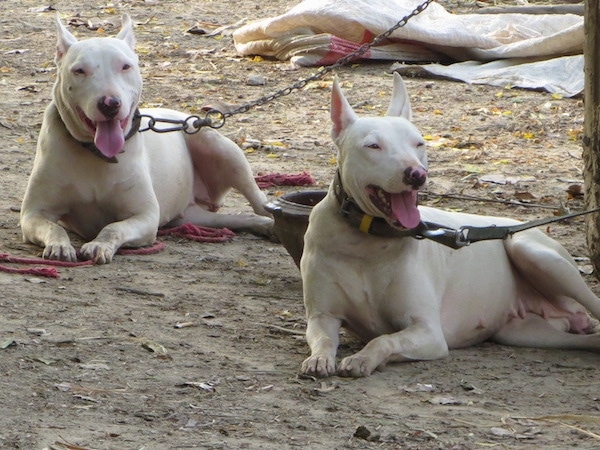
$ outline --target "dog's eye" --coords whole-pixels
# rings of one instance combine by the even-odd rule
[[[381,148],[377,143],[374,143],[367,145],[367,149],[368,148],[376,150],[380,150]]]
[[[77,75],[85,75],[85,70],[81,68],[75,68],[74,70],[73,68],[73,73]]]
[[[125,63],[122,68],[123,71],[129,71],[127,70],[131,69],[131,65],[127,63]]]

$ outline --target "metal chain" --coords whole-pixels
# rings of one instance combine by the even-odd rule
[[[212,109],[207,111],[203,118],[196,115],[191,115],[182,120],[176,119],[156,118],[147,114],[136,113],[136,118],[147,118],[148,122],[144,128],[141,128],[137,131],[142,132],[151,130],[158,133],[164,133],[176,131],[182,131],[188,134],[195,134],[203,127],[208,126],[214,129],[221,128],[225,123],[225,118],[222,112]],[[161,127],[157,125],[159,123],[174,125],[167,127]]]
[[[226,119],[235,115],[246,112],[254,108],[271,102],[277,99],[290,94],[294,91],[302,89],[311,82],[319,80],[336,69],[358,59],[373,47],[391,36],[393,32],[407,24],[409,20],[423,12],[434,0],[424,0],[424,2],[415,8],[412,12],[405,16],[392,27],[374,38],[371,42],[365,43],[352,52],[340,58],[332,65],[319,68],[316,73],[298,81],[290,86],[265,96],[224,113],[216,109],[209,109],[203,118],[196,115],[190,116],[183,120],[156,118],[146,114],[139,114],[140,117],[148,118],[148,122],[145,128],[140,128],[140,132],[151,130],[160,133],[176,131],[183,131],[189,134],[197,133],[202,127],[207,126],[216,129],[221,128],[225,123]],[[169,127],[159,127],[156,123],[162,123],[173,125]]]

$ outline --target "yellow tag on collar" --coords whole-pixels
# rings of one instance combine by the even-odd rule
[[[359,230],[364,233],[368,234],[374,217],[366,214],[362,217],[359,227]]]

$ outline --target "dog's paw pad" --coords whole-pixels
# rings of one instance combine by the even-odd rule
[[[107,264],[111,262],[116,250],[112,245],[104,243],[97,243],[92,241],[83,245],[81,249],[81,254],[82,258],[88,260],[92,260],[96,264]]]
[[[303,362],[301,371],[304,374],[321,378],[331,376],[336,374],[335,359],[325,356],[311,356]]]
[[[366,377],[370,376],[377,366],[370,358],[358,355],[352,355],[342,360],[337,373],[341,376],[350,377]]]
[[[76,250],[70,244],[66,245],[58,245],[48,244],[44,249],[42,255],[43,259],[71,262],[76,262],[78,259]]]

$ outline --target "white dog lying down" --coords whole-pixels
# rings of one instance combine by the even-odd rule
[[[38,142],[36,157],[21,209],[21,224],[24,240],[44,247],[43,258],[75,261],[77,256],[65,228],[90,241],[81,247],[81,256],[100,264],[109,262],[121,245],[134,247],[153,244],[159,226],[189,222],[204,226],[246,230],[260,235],[271,236],[272,220],[263,207],[266,197],[256,184],[250,167],[241,149],[230,140],[210,128],[203,128],[194,135],[180,131],[161,134],[152,131],[136,132],[139,126],[146,128],[147,120],[138,121],[135,117],[142,89],[142,79],[138,65],[132,24],[129,16],[123,16],[123,26],[116,38],[93,38],[79,42],[58,20],[57,79],[53,92],[53,100],[46,110]],[[238,190],[247,198],[256,214],[230,215],[216,213],[230,188]],[[186,119],[186,114],[164,109],[147,109],[140,112],[157,118]]]
[[[339,172],[327,195],[311,212],[301,265],[305,304],[308,322],[306,336],[312,354],[302,364],[302,373],[318,376],[367,376],[390,361],[421,360],[444,358],[450,349],[474,345],[488,339],[507,345],[600,351],[600,335],[589,334],[592,326],[586,310],[600,318],[600,301],[586,285],[569,254],[559,244],[537,229],[520,232],[505,240],[484,241],[456,250],[429,240],[418,240],[411,237],[388,237],[369,234],[378,227],[387,231],[414,229],[422,220],[457,229],[464,225],[481,226],[517,224],[514,220],[449,212],[416,205],[417,190],[426,182],[427,167],[425,143],[418,130],[410,123],[411,113],[408,94],[400,76],[395,74],[392,100],[386,117],[358,118],[345,98],[336,80],[333,87],[331,113],[333,124],[332,136],[339,150]],[[335,368],[340,326],[346,327],[367,343],[357,354],[347,357]],[[350,213],[341,215],[341,201]]]

